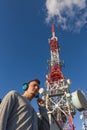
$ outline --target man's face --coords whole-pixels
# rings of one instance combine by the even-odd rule
[[[33,82],[30,82],[28,86],[29,86],[27,90],[27,92],[30,94],[28,95],[33,97],[37,95],[38,93],[39,88],[39,84],[35,81],[31,81]]]

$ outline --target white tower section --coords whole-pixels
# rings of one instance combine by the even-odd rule
[[[49,41],[50,45],[51,59],[51,66],[55,64],[59,64],[60,63],[59,52],[60,49],[58,43],[58,39],[55,35],[54,29],[54,25],[52,25],[52,37]]]
[[[84,120],[83,121],[82,126],[82,130],[87,130],[87,111],[83,111],[81,117],[80,115],[80,119]]]

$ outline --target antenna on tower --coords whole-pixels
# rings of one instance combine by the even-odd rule
[[[54,25],[53,23],[52,28],[52,36],[54,39],[55,36]]]

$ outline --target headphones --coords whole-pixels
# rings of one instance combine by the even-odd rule
[[[22,87],[22,88],[25,92],[28,88],[28,84],[26,83],[24,83]]]
[[[22,88],[25,92],[27,90],[29,86],[28,87],[28,83],[24,83],[22,87]],[[35,98],[38,98],[39,97],[39,93],[38,92],[35,96]]]

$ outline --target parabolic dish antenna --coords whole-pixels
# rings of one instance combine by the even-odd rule
[[[77,108],[76,109],[80,111],[87,110],[87,101],[85,96],[82,91],[78,90],[74,92],[71,94],[71,97],[73,105]]]

